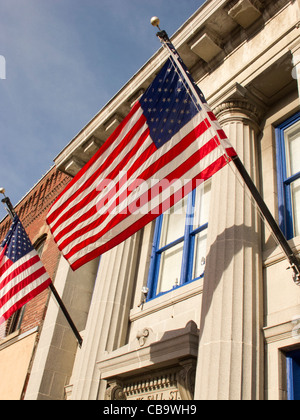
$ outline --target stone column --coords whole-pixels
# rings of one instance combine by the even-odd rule
[[[262,329],[263,316],[262,305],[262,271],[260,235],[260,219],[255,208],[251,203],[248,191],[240,182],[234,170],[227,166],[212,178],[212,192],[208,233],[208,243],[202,304],[198,361],[196,377],[195,399],[232,400],[262,399],[263,395],[263,352]],[[259,115],[257,108],[247,100],[234,100],[221,104],[214,112],[253,180],[257,184],[258,179],[257,150],[258,119]]]
[[[41,332],[33,363],[24,400],[61,400],[65,399],[65,391],[64,386],[68,381],[72,373],[72,369],[78,344],[76,338],[58,305],[54,297],[51,294],[46,315]],[[67,261],[61,256],[54,282],[56,288],[71,316],[79,332],[85,329],[87,319],[87,315],[92,296],[99,260],[96,259],[86,264],[76,271],[72,271]]]
[[[75,400],[89,400],[104,399],[106,390],[106,382],[102,384],[100,380],[100,372],[96,365],[105,352],[110,352],[125,344],[128,327],[128,322],[130,307],[132,300],[132,293],[136,277],[137,260],[139,253],[140,236],[141,231],[110,251],[102,255],[100,263],[84,336],[82,349],[78,351],[77,358],[70,383],[73,387],[70,399]]]

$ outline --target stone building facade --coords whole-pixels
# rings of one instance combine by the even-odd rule
[[[175,211],[161,217],[112,250],[73,273],[65,259],[60,259],[55,279],[56,286],[71,311],[83,337],[83,345],[80,349],[62,321],[57,306],[49,303],[26,392],[25,399],[115,400],[122,399],[194,399],[198,400],[215,399],[297,399],[299,392],[298,376],[300,344],[300,289],[293,281],[287,260],[260,216],[247,190],[231,166],[226,166],[195,194],[197,227],[189,237],[182,234],[186,219]],[[231,142],[296,253],[300,251],[300,199],[299,195],[300,113],[300,57],[299,0],[207,0],[199,9],[172,37],[172,41],[226,132]],[[56,169],[71,176],[75,175],[107,138],[151,82],[166,59],[166,50],[160,49],[62,151],[55,160]],[[186,240],[193,243],[193,253],[188,255]],[[181,264],[191,264],[184,278]]]

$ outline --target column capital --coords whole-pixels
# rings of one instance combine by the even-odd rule
[[[220,123],[223,125],[230,122],[239,120],[253,127],[257,133],[260,131],[260,126],[264,112],[257,106],[250,101],[242,100],[238,100],[229,100],[222,103],[215,108],[214,112]]]
[[[260,132],[260,127],[266,108],[262,102],[252,94],[247,89],[236,83],[234,87],[229,90],[223,97],[219,98],[218,102],[214,105],[213,110],[220,123],[223,124],[239,120],[248,125],[252,125],[256,132]]]

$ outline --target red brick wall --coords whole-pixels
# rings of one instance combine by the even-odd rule
[[[69,182],[71,178],[59,171],[54,167],[46,174],[20,202],[15,209],[32,243],[35,244],[43,235],[47,235],[41,258],[51,279],[54,279],[59,259],[60,253],[56,245],[46,222],[46,216],[52,203]],[[48,300],[49,291],[47,289],[28,303],[27,302],[21,326],[21,333],[25,332],[39,325],[44,318],[46,305]],[[10,218],[6,217],[0,224],[0,241],[3,240],[11,224]]]

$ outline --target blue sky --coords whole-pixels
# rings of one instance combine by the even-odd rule
[[[4,187],[13,204],[17,203],[48,170],[53,165],[53,159],[98,112],[109,100],[150,58],[160,47],[155,30],[150,24],[150,18],[155,15],[161,18],[161,28],[166,30],[170,36],[203,4],[205,0],[0,0],[0,123],[1,135],[0,186]],[[1,204],[0,211],[0,220],[7,214]],[[5,66],[5,80],[3,71]]]

